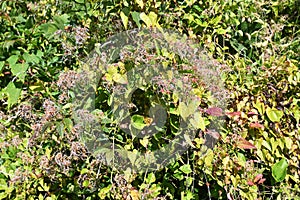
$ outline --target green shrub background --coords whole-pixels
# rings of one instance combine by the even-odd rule
[[[108,0],[104,1],[90,0],[46,0],[40,1],[18,0],[1,0],[0,5],[0,169],[0,199],[193,199],[300,199],[300,89],[299,53],[300,49],[300,2],[296,0],[250,0],[236,1],[226,0],[214,1],[176,0],[170,1],[156,0],[144,1]],[[80,62],[94,47],[95,43],[102,43],[110,36],[125,30],[144,27],[159,27],[178,30],[194,39],[208,51],[210,55],[229,68],[224,72],[224,83],[229,92],[230,98],[226,113],[226,127],[220,132],[221,138],[212,151],[202,158],[200,147],[201,141],[198,137],[193,142],[196,146],[181,158],[160,170],[150,173],[135,173],[128,171],[124,174],[103,165],[89,153],[83,144],[79,142],[71,118],[68,98],[57,85],[61,72],[65,72],[72,83],[72,70],[78,68]],[[252,144],[257,148],[251,150]]]

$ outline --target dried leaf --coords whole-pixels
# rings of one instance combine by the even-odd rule
[[[253,182],[255,183],[262,179],[263,175],[261,174],[259,174],[254,178]]]
[[[221,108],[215,107],[210,107],[212,108],[208,108],[205,112],[208,114],[212,116],[223,116],[223,112]]]
[[[242,137],[239,137],[237,143],[237,147],[241,148],[242,149],[256,149],[256,147],[251,143]]]
[[[226,114],[228,117],[241,116],[241,112],[239,111],[235,112],[227,112]]]
[[[262,128],[262,129],[265,127],[257,122],[253,122],[255,123],[250,123],[249,127],[252,128]]]

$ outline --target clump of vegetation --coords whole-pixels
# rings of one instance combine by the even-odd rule
[[[300,83],[299,60],[300,45],[299,24],[299,1],[234,1],[222,0],[218,2],[206,1],[128,1],[124,0],[112,1],[83,0],[69,1],[56,1],[48,0],[36,2],[25,0],[10,0],[0,2],[0,77],[0,199],[179,199],[299,199],[300,169],[300,131],[299,127],[300,113],[299,87]],[[157,84],[134,93],[132,102],[128,102],[132,118],[136,124],[145,127],[152,120],[149,110],[153,103],[162,102],[168,108],[169,130],[150,138],[135,138],[119,131],[111,112],[110,98],[115,90],[116,83],[122,84],[122,76],[139,64],[147,62],[165,63],[180,74],[176,83],[187,80],[191,91],[195,91],[201,101],[197,108],[202,115],[204,124],[199,125],[199,133],[189,141],[185,137],[189,150],[162,168],[157,168],[153,171],[139,171],[129,167],[122,171],[105,164],[110,156],[97,156],[82,138],[83,127],[74,119],[75,93],[71,91],[78,82],[85,86],[86,75],[77,71],[83,67],[82,62],[99,43],[103,44],[112,35],[136,28],[151,28],[176,30],[205,49],[208,55],[214,58],[218,64],[211,64],[223,72],[220,79],[226,88],[227,106],[222,112],[212,105],[207,80],[198,79],[204,72],[186,74],[181,67],[191,66],[189,60],[182,60],[170,51],[155,52],[155,59],[146,60],[152,52],[128,54],[110,65],[114,70],[107,70],[95,89],[95,112],[91,113],[78,109],[80,116],[87,120],[100,119],[103,130],[120,145],[133,152],[150,152],[163,146],[174,137],[172,131],[178,127],[175,122],[184,115],[173,92],[178,85],[163,81],[156,77]],[[222,129],[216,133],[208,133],[208,121],[221,114],[224,121]],[[210,134],[219,139],[212,150],[203,149],[205,134]],[[145,75],[145,71],[138,76]]]

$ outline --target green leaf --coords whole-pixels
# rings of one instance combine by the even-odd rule
[[[287,161],[285,158],[282,158],[279,162],[275,163],[272,167],[272,175],[276,182],[280,182],[283,181],[287,173],[288,162]]]
[[[6,190],[8,188],[7,183],[4,179],[0,179],[0,190]]]
[[[221,35],[226,34],[227,30],[222,28],[218,28],[216,31],[216,33]]]
[[[65,25],[67,25],[69,22],[68,18],[70,17],[66,14],[62,14],[64,15],[54,16],[53,19],[54,21],[56,26],[57,26],[58,29],[64,29]]]
[[[192,172],[190,165],[186,164],[182,166],[179,168],[179,169],[186,174],[188,174]]]
[[[86,168],[82,168],[84,169],[81,169],[80,174],[82,175],[83,174],[87,174],[89,171],[90,170]]]
[[[6,92],[8,96],[8,106],[10,109],[12,105],[16,103],[17,103],[19,97],[21,92],[21,89],[17,88],[13,82],[11,82],[7,85],[6,90]]]
[[[17,40],[6,40],[5,42],[4,40],[3,47],[3,48],[7,48],[5,49],[9,50],[9,48],[13,46],[16,41]]]
[[[112,185],[108,185],[107,187],[101,188],[99,194],[98,192],[98,196],[102,199],[105,199],[106,195],[109,194],[110,189],[111,191]]]
[[[157,22],[157,14],[153,12],[150,12],[149,14],[149,18],[151,21],[152,26],[155,26]]]
[[[24,82],[27,71],[29,67],[30,66],[26,63],[19,64],[18,62],[18,64],[10,65],[11,70],[13,75],[17,76],[22,82]]]
[[[58,29],[58,27],[51,23],[47,23],[40,25],[39,28],[47,38],[50,38]]]
[[[222,15],[220,15],[216,17],[211,20],[210,21],[209,23],[213,25],[214,25],[218,24],[221,20],[222,19]]]
[[[137,158],[138,154],[137,150],[135,149],[132,151],[127,151],[127,155],[132,165],[134,165],[135,162]]]
[[[144,6],[143,0],[135,0],[135,1],[139,6],[142,10]]]
[[[186,121],[186,120],[189,115],[188,111],[187,113],[186,110],[187,112],[187,107],[185,103],[184,102],[180,102],[178,108],[180,116]]]
[[[124,8],[121,12],[120,15],[122,22],[126,30],[128,27],[128,19],[129,13],[130,13],[128,8]]]
[[[37,63],[35,64],[39,63],[40,59],[39,61],[39,56],[38,58],[35,54],[31,54],[25,53],[24,52],[23,57],[27,63]]]
[[[122,74],[116,73],[115,75],[114,73],[113,80],[114,81],[117,83],[123,84],[127,84],[128,83],[126,74]]]
[[[269,119],[273,122],[280,122],[280,120],[282,117],[284,113],[283,112],[283,111],[268,107],[266,110],[267,115]]]
[[[195,148],[195,147],[192,141],[190,136],[188,134],[184,134],[185,141],[187,142],[187,145],[188,143],[191,147]]]
[[[197,112],[194,115],[193,119],[191,119],[191,123],[193,127],[197,129],[202,129],[200,130],[205,131],[205,121],[203,117],[202,118],[201,113]]]
[[[138,114],[134,115],[131,117],[131,119],[132,125],[136,128],[140,130],[142,130],[146,125],[144,122],[144,117],[140,115],[136,115]]]
[[[5,63],[4,61],[0,61],[0,73],[1,73]]]
[[[142,20],[146,25],[147,27],[151,27],[152,23],[151,19],[143,12],[141,13],[140,14],[140,19],[142,19]]]
[[[265,108],[263,103],[258,100],[257,99],[256,103],[253,103],[254,109],[255,107],[262,116],[265,112]]]
[[[141,27],[141,23],[140,22],[141,18],[140,17],[140,13],[138,12],[131,12],[132,17],[134,22],[135,22],[139,29]]]
[[[141,140],[140,139],[140,143],[144,146],[143,147],[147,148],[149,141],[149,139],[145,137]]]
[[[7,191],[3,192],[0,192],[0,200],[5,199],[6,199],[6,198],[8,195]]]
[[[7,61],[9,64],[11,66],[16,64],[19,58],[19,56],[17,55],[14,55],[10,56],[7,60]]]
[[[89,185],[89,180],[84,180],[83,183],[83,187],[88,187]]]
[[[200,102],[196,100],[192,100],[192,102],[191,100],[187,106],[184,102],[180,102],[178,107],[179,113],[184,120],[186,121],[187,117],[188,117],[196,111],[198,106],[199,106]]]
[[[64,117],[63,122],[68,131],[71,131],[73,126],[73,123],[71,119],[69,118],[65,118]]]
[[[154,183],[156,180],[155,174],[152,172],[148,174],[147,181],[148,184]]]

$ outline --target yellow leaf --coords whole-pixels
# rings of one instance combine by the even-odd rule
[[[121,11],[120,16],[123,24],[125,28],[126,29],[127,29],[128,23],[128,15],[127,17],[123,11]]]
[[[130,195],[132,200],[140,200],[140,195],[138,191],[139,190],[134,189],[136,188],[131,188]]]
[[[135,1],[141,8],[142,10],[144,6],[143,0],[135,0]]]

